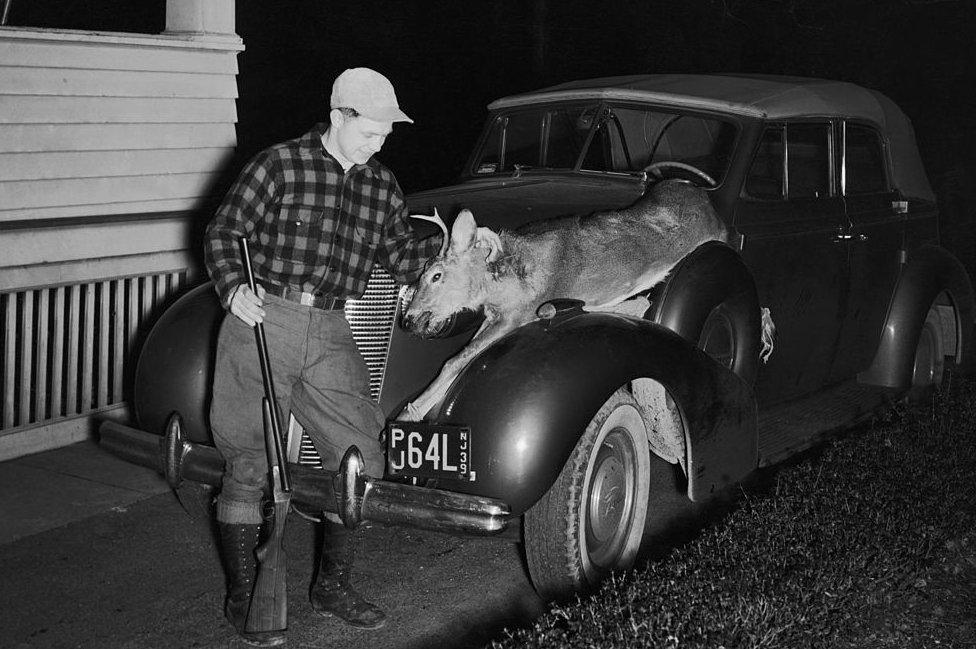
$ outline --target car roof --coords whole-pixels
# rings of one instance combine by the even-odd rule
[[[779,120],[810,117],[840,117],[873,123],[887,137],[894,174],[893,182],[905,195],[935,200],[920,159],[911,122],[895,103],[879,92],[847,82],[788,76],[732,74],[696,75],[686,74],[652,74],[609,77],[574,81],[498,99],[489,105],[489,110],[502,109],[552,101],[569,101],[585,99],[633,101],[671,105],[767,120]]]

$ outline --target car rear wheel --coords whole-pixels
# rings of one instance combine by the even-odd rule
[[[733,314],[723,305],[719,305],[711,311],[702,328],[698,343],[698,347],[724,367],[732,371],[736,371],[737,345],[737,339]]]
[[[633,565],[640,547],[647,513],[652,459],[670,469],[663,460],[651,456],[644,423],[635,400],[627,390],[621,388],[607,400],[590,422],[556,481],[544,497],[525,514],[525,549],[529,572],[536,590],[547,599],[563,598],[596,585],[613,571],[626,569]]]
[[[908,396],[909,400],[915,402],[923,401],[931,396],[941,385],[944,372],[945,350],[940,318],[937,310],[933,307],[928,313],[922,328],[916,348],[913,366],[912,383]]]

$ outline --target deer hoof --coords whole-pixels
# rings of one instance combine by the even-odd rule
[[[406,406],[399,414],[398,419],[402,421],[420,421],[423,415],[416,407],[413,402],[409,402]]]

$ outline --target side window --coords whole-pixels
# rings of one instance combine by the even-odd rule
[[[545,162],[544,167],[555,169],[573,169],[581,152],[587,136],[598,116],[598,107],[588,106],[581,108],[561,108],[550,111],[548,139]]]
[[[745,191],[748,196],[759,199],[774,200],[783,198],[784,190],[785,130],[781,127],[772,127],[766,129],[762,136],[745,184]]]
[[[531,167],[539,165],[542,122],[539,113],[516,113],[509,116],[499,117],[492,126],[484,152],[477,168],[477,173],[494,173],[514,170],[516,165]]]
[[[790,124],[787,128],[787,194],[789,198],[816,198],[829,196],[830,191],[830,157],[829,153],[830,131],[830,124]]]
[[[883,144],[877,132],[870,128],[848,123],[845,128],[845,194],[854,194],[877,193],[888,191],[888,186],[885,171],[885,161]]]
[[[609,127],[609,122],[605,120],[598,125],[588,148],[581,166],[583,170],[598,171],[613,171],[612,156],[612,150],[619,147],[613,147],[613,140],[619,142],[619,138],[613,138],[613,134]]]

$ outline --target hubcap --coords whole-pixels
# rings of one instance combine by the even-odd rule
[[[912,385],[916,387],[923,387],[938,384],[941,378],[941,369],[937,353],[938,345],[935,332],[927,322],[922,330],[916,351],[913,372]]]
[[[636,456],[630,438],[624,430],[614,429],[605,438],[597,454],[587,496],[587,510],[586,529],[587,551],[593,564],[599,567],[613,567],[625,546],[633,513],[634,494],[636,478]]]
[[[735,358],[735,349],[734,334],[731,322],[724,314],[714,311],[709,316],[703,327],[698,347],[727,369],[733,369]]]

